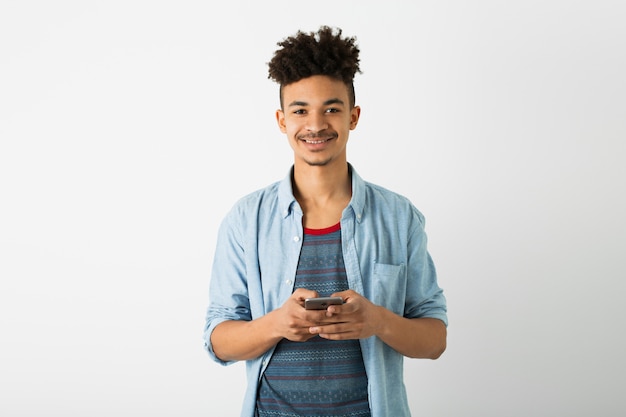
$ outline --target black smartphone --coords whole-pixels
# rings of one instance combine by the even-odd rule
[[[312,310],[322,310],[326,309],[329,305],[339,305],[343,304],[343,299],[340,297],[320,297],[316,298],[309,298],[305,299],[305,309]]]

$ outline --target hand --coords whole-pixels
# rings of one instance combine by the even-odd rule
[[[304,308],[304,299],[318,296],[317,291],[298,289],[285,301],[282,306],[260,317],[250,321],[240,320],[228,320],[221,323],[215,328],[211,336],[214,351],[217,357],[224,361],[246,360],[257,358],[284,339],[299,342],[307,341],[317,335],[310,332],[309,328],[323,323],[326,317],[327,312],[323,310],[309,311]]]
[[[291,296],[282,306],[271,313],[274,317],[275,328],[281,337],[293,341],[303,342],[317,335],[309,331],[310,327],[318,325],[325,322],[327,312],[323,310],[312,311],[304,309],[304,299],[309,298],[318,297],[318,292],[301,288],[295,290]]]
[[[380,312],[381,307],[377,306],[361,295],[352,290],[345,291],[333,294],[333,296],[341,296],[344,300],[344,304],[329,306],[325,312],[325,317],[318,325],[312,326],[308,329],[311,334],[319,334],[320,337],[333,340],[359,339],[366,338],[377,334],[383,325]]]

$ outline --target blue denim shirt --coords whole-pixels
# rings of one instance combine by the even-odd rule
[[[219,230],[209,291],[210,299],[204,332],[205,348],[214,360],[225,365],[215,354],[210,341],[211,333],[218,324],[228,320],[254,320],[281,306],[294,290],[295,275],[303,239],[302,210],[293,195],[291,179],[289,174],[285,179],[242,198],[225,217]],[[447,325],[446,301],[442,289],[438,286],[434,264],[427,250],[427,239],[424,230],[424,217],[406,198],[379,186],[363,181],[350,165],[352,180],[352,199],[342,213],[341,224],[342,248],[349,287],[375,303],[407,318],[430,317],[440,319]],[[368,377],[368,391],[372,417],[401,417],[410,416],[403,378],[403,356],[374,336],[360,341],[365,366]],[[253,417],[259,378],[273,354],[272,348],[260,357],[246,362],[248,386],[243,403],[241,417]]]

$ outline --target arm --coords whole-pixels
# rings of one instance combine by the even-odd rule
[[[217,325],[211,335],[211,342],[215,353],[222,361],[248,360],[258,357],[271,348],[284,338],[294,341],[305,341],[315,336],[308,329],[324,319],[325,311],[308,311],[303,308],[305,298],[318,296],[314,290],[297,289],[287,301],[279,308],[259,318],[250,321],[238,320],[230,320]]]
[[[343,297],[346,303],[341,306],[330,306],[326,311],[325,324],[311,327],[309,331],[322,337],[334,340],[365,338],[375,336],[403,355],[414,358],[425,358],[436,359],[445,351],[446,345],[447,330],[445,325],[441,320],[433,318],[407,318],[400,316],[385,308],[374,304],[354,291],[351,290],[335,294]]]
[[[226,321],[216,326],[211,335],[211,342],[216,356],[225,362],[252,359],[258,357],[280,341],[280,337],[272,331],[272,316],[274,311],[262,317],[251,321],[235,320]]]
[[[379,329],[376,335],[387,344],[403,355],[414,358],[422,358],[437,359],[446,349],[447,328],[441,320],[434,318],[415,318],[411,319],[402,317],[382,307],[378,307],[381,311],[380,317],[383,325]]]

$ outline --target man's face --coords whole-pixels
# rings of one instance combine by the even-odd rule
[[[343,163],[347,162],[346,151],[346,146],[350,130],[356,127],[360,113],[360,107],[350,108],[350,104],[347,86],[341,81],[327,76],[315,75],[284,86],[282,92],[283,109],[277,111],[276,116],[280,130],[287,135],[290,145],[293,149],[296,164],[305,163],[312,166],[323,166],[333,163]]]

